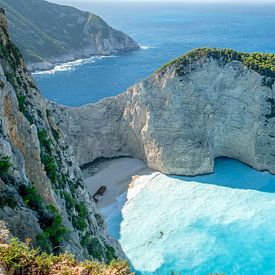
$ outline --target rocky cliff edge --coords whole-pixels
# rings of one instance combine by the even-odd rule
[[[266,170],[275,174],[275,55],[257,53],[253,54],[241,53],[231,50],[221,49],[197,49],[165,65],[148,78],[135,85],[122,94],[115,97],[105,99],[97,103],[75,108],[61,106],[51,103],[51,108],[53,115],[66,135],[67,142],[72,145],[77,160],[83,165],[101,157],[133,156],[145,160],[149,167],[167,174],[192,175],[211,173],[214,169],[214,159],[218,157],[227,157],[237,159],[259,170]]]

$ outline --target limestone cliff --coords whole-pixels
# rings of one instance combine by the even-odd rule
[[[89,195],[83,183],[81,172],[72,152],[65,140],[62,132],[48,108],[46,102],[41,96],[25,66],[21,55],[17,48],[10,41],[7,31],[7,21],[4,15],[4,11],[0,9],[0,220],[4,220],[11,233],[24,241],[27,238],[32,238],[33,244],[49,252],[68,251],[76,255],[79,259],[92,258],[109,261],[116,256],[122,256],[117,244],[108,236],[103,219]],[[117,248],[116,252],[113,247]]]
[[[51,104],[52,113],[66,135],[67,142],[72,145],[77,159],[82,165],[101,157],[131,156],[144,159],[149,167],[168,174],[194,175],[213,172],[215,158],[222,156],[233,158],[241,161],[259,170],[267,170],[275,174],[275,88],[274,84],[275,74],[275,56],[271,54],[253,54],[239,53],[232,50],[206,49],[198,49],[191,52],[163,67],[147,79],[130,88],[124,93],[112,98],[105,99],[97,103],[76,108],[72,108]]]
[[[10,24],[10,32],[12,39],[20,49],[26,62],[29,70],[44,69],[48,69],[53,67],[54,63],[61,63],[81,58],[89,57],[93,55],[109,55],[137,49],[139,48],[138,44],[130,37],[126,34],[111,27],[101,18],[97,15],[68,6],[60,5],[41,0],[0,0],[0,6],[6,10],[7,16]]]

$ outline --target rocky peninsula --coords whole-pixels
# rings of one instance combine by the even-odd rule
[[[39,70],[45,70],[52,69],[57,64],[63,63],[93,56],[118,54],[124,52],[138,49],[139,45],[130,37],[126,34],[111,27],[100,17],[92,13],[79,10],[73,7],[55,4],[44,0],[0,0],[0,7],[4,8],[8,19],[11,37],[20,50],[27,64],[28,70],[32,71]]]
[[[66,141],[72,145],[74,154],[81,166],[102,157],[107,158],[123,156],[128,156],[143,159],[149,167],[167,174],[192,175],[211,173],[214,169],[214,159],[221,156],[237,159],[259,170],[265,170],[275,173],[275,95],[274,83],[275,77],[274,54],[249,54],[223,49],[196,49],[162,67],[148,78],[140,82],[118,96],[104,99],[97,103],[75,108],[65,107],[50,102],[49,108],[53,116],[64,133]]]

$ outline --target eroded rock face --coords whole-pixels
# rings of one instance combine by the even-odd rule
[[[11,233],[23,241],[31,237],[33,245],[47,248],[48,252],[67,251],[73,253],[79,259],[95,258],[99,260],[109,260],[116,255],[120,257],[124,256],[118,244],[108,235],[104,221],[95,204],[84,185],[80,169],[71,149],[64,139],[62,131],[48,109],[46,101],[42,98],[24,64],[21,54],[10,41],[7,31],[6,19],[2,10],[0,10],[0,169],[0,224],[3,219]],[[5,164],[10,163],[10,168],[5,170]]]
[[[274,104],[275,92],[273,79],[269,79],[269,85],[265,85],[266,77],[247,67],[241,61],[232,59],[226,62],[207,56],[203,56],[192,61],[188,65],[177,63],[173,63],[141,82],[116,97],[105,99],[98,103],[76,108],[69,108],[51,103],[53,114],[66,135],[66,140],[72,145],[79,163],[84,164],[90,162],[99,157],[131,156],[144,159],[149,167],[168,174],[195,175],[213,172],[214,158],[222,156],[237,159],[259,170],[267,170],[275,174],[275,121]]]

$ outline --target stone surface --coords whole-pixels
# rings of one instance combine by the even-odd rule
[[[109,55],[137,49],[139,48],[138,44],[128,35],[109,26],[103,19],[96,15],[88,12],[81,11],[73,7],[51,3],[43,0],[0,0],[0,6],[6,10],[6,14],[10,24],[10,32],[13,40],[21,51],[27,63],[29,70],[40,70],[49,69],[53,67],[55,63],[62,63],[82,58],[86,58],[95,55]]]
[[[4,157],[10,157],[11,166],[8,172],[0,171],[0,220],[4,220],[12,235],[23,241],[27,238],[31,238],[34,245],[38,246],[37,236],[45,231],[45,217],[51,214],[49,206],[54,206],[58,213],[62,218],[62,225],[66,227],[67,233],[60,242],[60,250],[73,253],[78,259],[93,258],[99,253],[101,260],[107,260],[107,253],[111,247],[115,247],[117,256],[122,258],[123,254],[117,242],[108,235],[105,224],[102,217],[84,185],[80,169],[71,149],[63,138],[63,133],[48,110],[46,101],[42,98],[24,64],[21,54],[11,42],[7,30],[7,26],[3,11],[0,10],[0,146],[0,161]],[[37,206],[29,204],[22,194],[22,187],[35,187],[42,200]],[[82,241],[86,235],[97,241],[97,253],[93,253]],[[83,207],[85,228],[77,228],[79,221],[73,222],[79,215],[79,207]],[[51,240],[47,239],[48,244]],[[49,248],[54,249],[53,245]]]
[[[186,73],[178,74],[178,66],[186,65],[172,63],[145,80],[140,82],[118,96],[105,99],[97,103],[75,108],[71,108],[50,103],[53,115],[66,136],[67,142],[72,145],[76,157],[81,165],[88,163],[100,157],[132,156],[145,160],[149,167],[167,174],[194,175],[214,172],[214,158],[222,156],[237,159],[259,170],[267,170],[275,174],[275,122],[274,107],[275,89],[269,86],[262,85],[265,75],[261,75],[255,71],[246,67],[242,62],[235,60],[220,62],[213,57],[201,57],[193,61],[187,66]]]

